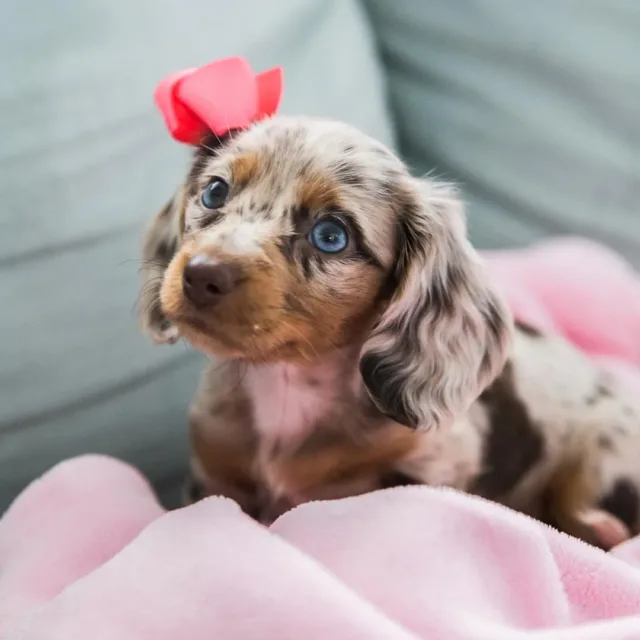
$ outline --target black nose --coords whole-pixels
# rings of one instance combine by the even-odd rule
[[[233,290],[238,280],[238,269],[232,265],[219,262],[205,255],[196,255],[190,259],[183,271],[183,289],[185,295],[198,309],[216,304],[221,298]]]

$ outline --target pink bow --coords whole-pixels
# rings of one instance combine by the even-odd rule
[[[240,57],[232,57],[213,62],[200,67],[173,73],[161,81],[154,92],[154,100],[164,118],[167,128],[174,139],[185,144],[197,145],[208,132],[221,136],[232,130],[246,128],[252,123],[275,114],[279,105],[283,88],[282,67],[277,67],[255,75],[248,62]]]

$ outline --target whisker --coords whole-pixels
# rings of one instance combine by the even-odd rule
[[[311,349],[316,357],[319,358],[319,355],[312,343],[296,328],[292,325],[283,321],[280,322],[287,328],[295,332]]]
[[[248,372],[249,364],[246,362],[239,362],[239,367],[244,365],[244,370],[241,375],[238,376],[238,381],[236,385],[231,392],[233,395],[242,386],[246,378]]]
[[[168,264],[167,262],[159,258],[131,258],[122,261],[115,266],[121,267],[129,264],[136,263],[146,267],[154,267],[165,270]]]
[[[151,298],[155,302],[159,301],[160,293],[160,283],[147,283],[142,287],[141,287],[137,297],[138,300],[146,299],[147,300]]]
[[[153,287],[162,283],[164,279],[162,275],[158,275],[148,279],[142,284],[141,289],[141,290],[145,290],[146,288]]]
[[[148,296],[146,293],[139,295],[133,306],[133,311],[139,311],[143,315],[149,315],[154,308],[159,308],[161,305],[159,291],[154,295]],[[144,303],[144,306],[141,305]]]

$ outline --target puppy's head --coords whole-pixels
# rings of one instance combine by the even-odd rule
[[[509,316],[489,285],[467,240],[459,203],[448,187],[412,178],[402,163],[382,145],[346,125],[325,120],[274,118],[220,140],[211,137],[199,149],[183,187],[154,220],[145,238],[144,257],[149,266],[143,288],[143,324],[160,343],[182,336],[206,353],[252,361],[313,361],[347,345],[361,347],[360,368],[365,386],[378,408],[399,422],[415,427],[441,424],[466,407],[502,367],[509,330]]]

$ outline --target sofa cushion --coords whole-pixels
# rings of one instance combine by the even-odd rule
[[[524,4],[510,0],[444,0],[389,2],[385,0],[364,0],[378,34],[384,60],[390,72],[389,84],[401,147],[417,172],[432,171],[461,182],[470,204],[470,226],[473,239],[482,246],[494,247],[524,243],[550,234],[584,234],[603,241],[624,252],[629,259],[640,265],[640,8],[637,3],[626,0],[539,0]]]
[[[373,52],[372,38],[359,4],[353,0],[281,0],[277,4],[248,0],[225,3],[196,0],[185,5],[170,0],[38,1],[5,3],[0,10],[0,121],[3,125],[0,151],[0,280],[2,355],[0,362],[0,511],[24,484],[62,457],[89,451],[111,453],[136,463],[162,487],[175,487],[186,466],[185,437],[186,411],[202,362],[184,346],[154,348],[138,334],[134,310],[138,288],[139,241],[142,225],[171,194],[186,167],[186,151],[169,138],[151,100],[156,82],[169,72],[230,55],[245,55],[257,71],[279,64],[285,66],[286,82],[283,112],[340,117],[391,143],[392,129],[386,113],[382,77]]]

